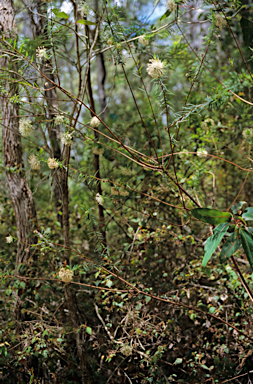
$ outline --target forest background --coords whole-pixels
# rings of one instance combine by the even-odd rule
[[[253,47],[252,4],[249,0],[236,1],[147,1],[143,0],[87,1],[0,0],[0,82],[1,101],[0,244],[1,301],[0,312],[0,382],[5,383],[136,383],[252,383],[253,304],[253,243],[224,256],[217,244],[210,254],[208,247],[217,236],[213,224],[221,224],[203,219],[198,208],[217,209],[235,220],[238,236],[248,230],[247,223],[238,217],[252,205],[252,143],[253,139],[252,100],[252,51]],[[230,233],[223,231],[223,244]],[[208,252],[208,262],[202,261]]]

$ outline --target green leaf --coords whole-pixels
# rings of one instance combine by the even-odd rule
[[[229,237],[223,246],[222,250],[220,254],[220,258],[222,263],[223,263],[238,250],[241,245],[241,241],[237,238],[237,233],[235,232],[233,232]]]
[[[86,332],[90,335],[92,335],[92,329],[91,328],[87,326],[86,328]]]
[[[175,365],[180,364],[184,361],[183,360],[182,358],[177,358],[173,364]]]
[[[79,23],[85,25],[97,25],[95,24],[97,23],[86,20],[81,19],[79,20],[75,23]]]
[[[237,214],[239,210],[243,207],[243,205],[247,204],[247,202],[243,201],[239,201],[237,204],[233,205],[231,209],[233,213],[233,214]]]
[[[247,257],[251,267],[253,270],[253,240],[251,235],[245,230],[241,228],[239,231],[241,238],[242,245]]]
[[[68,16],[65,12],[60,11],[57,9],[52,9],[52,11],[55,15],[56,17],[61,18],[67,19],[69,18],[69,14]]]
[[[245,211],[242,216],[243,219],[247,221],[248,220],[253,220],[253,207],[248,207]]]
[[[196,208],[192,210],[191,211],[192,215],[196,218],[200,220],[213,225],[217,225],[217,224],[230,222],[232,217],[232,214],[228,212],[224,212],[217,210],[205,208]]]
[[[214,230],[214,231],[213,235],[208,238],[205,244],[205,254],[202,262],[202,266],[205,267],[210,259],[212,255],[218,246],[226,232],[229,227],[229,223],[220,223]]]
[[[168,17],[168,15],[169,17],[172,12],[173,11],[167,10],[160,19],[161,21]]]

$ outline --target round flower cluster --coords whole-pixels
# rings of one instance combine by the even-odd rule
[[[114,187],[111,187],[111,194],[115,195],[119,195],[119,191]]]
[[[64,267],[62,267],[59,272],[59,277],[62,281],[66,283],[70,283],[72,281],[73,275],[73,271]]]
[[[201,148],[199,150],[198,148],[197,155],[197,156],[201,157],[205,157],[209,154],[208,153],[205,149]]]
[[[29,158],[28,161],[31,166],[32,169],[35,170],[39,170],[40,168],[40,161],[38,157],[36,155],[32,154]]]
[[[59,167],[59,165],[55,158],[49,158],[47,162],[49,168],[51,169],[55,169]]]
[[[104,151],[104,149],[102,148],[94,147],[92,150],[92,152],[96,155],[103,155]]]
[[[144,45],[145,46],[149,45],[149,40],[147,39],[146,38],[144,34],[140,36],[139,36],[138,40],[140,44]]]
[[[33,129],[32,124],[30,120],[24,118],[20,120],[19,127],[19,132],[20,132],[22,136],[26,137],[30,135],[32,132],[34,128]]]
[[[216,13],[215,16],[215,25],[220,29],[222,29],[223,25],[226,25],[226,20],[218,13]]]
[[[131,356],[132,354],[132,347],[128,345],[124,345],[120,348],[120,352],[125,356]]]
[[[128,196],[129,194],[130,193],[126,190],[122,190],[118,193],[122,196]]]
[[[207,119],[206,119],[201,123],[201,127],[204,129],[208,129],[211,125],[212,128],[215,124],[213,119],[209,118]]]
[[[43,58],[47,59],[48,58],[46,48],[43,46],[41,46],[37,48],[36,51],[36,57],[40,60],[44,59]]]
[[[99,205],[103,206],[103,198],[98,192],[96,195],[96,198],[95,198]]]
[[[81,1],[80,1],[77,7],[77,9],[81,16],[84,17],[84,15],[88,15],[89,13],[90,8],[85,2]]]
[[[54,117],[55,125],[59,125],[64,123],[64,116],[59,114],[60,115],[57,115]]]
[[[110,46],[114,45],[113,44],[113,40],[111,38],[107,40],[107,44]]]
[[[166,4],[166,8],[170,11],[172,12],[173,11],[177,9],[177,5],[174,0],[168,0]]]
[[[10,235],[6,237],[6,243],[12,243],[13,241],[13,237]]]
[[[93,127],[95,128],[99,126],[100,122],[100,120],[95,116],[90,120],[90,124],[92,128]]]
[[[158,78],[162,76],[163,76],[164,72],[164,63],[159,59],[150,59],[149,62],[150,62],[147,66],[147,71],[149,75],[153,78]]]
[[[67,146],[71,146],[73,142],[72,141],[72,134],[67,132],[66,133],[60,132],[60,137],[62,144],[63,144]]]

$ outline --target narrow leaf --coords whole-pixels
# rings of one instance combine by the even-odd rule
[[[95,24],[97,23],[86,20],[81,19],[79,20],[75,23],[79,23],[85,25],[97,25]]]
[[[245,211],[242,216],[243,219],[247,221],[248,220],[253,220],[253,207],[248,207]]]
[[[205,208],[196,208],[192,210],[191,211],[192,215],[196,218],[200,220],[213,225],[217,225],[217,224],[230,222],[232,217],[232,214],[228,212],[224,212],[217,210]]]
[[[227,240],[223,246],[222,250],[220,254],[220,258],[222,263],[223,263],[231,256],[240,248],[241,244],[240,240],[237,237],[237,233],[235,232],[233,232]]]
[[[253,240],[251,235],[245,230],[241,228],[239,231],[240,232],[242,245],[248,259],[250,265],[253,270]]]
[[[202,261],[202,266],[205,267],[216,249],[221,241],[226,232],[229,227],[229,223],[220,223],[215,229],[213,235],[208,238],[205,244],[205,253],[204,257]]]
[[[160,19],[160,21],[161,21],[169,16],[171,16],[169,15],[173,12],[169,10],[167,10]]]
[[[57,9],[52,9],[52,11],[55,15],[56,17],[61,18],[67,19],[69,18],[69,14],[68,16],[65,12],[60,11]]]

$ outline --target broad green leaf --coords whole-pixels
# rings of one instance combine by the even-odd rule
[[[224,262],[238,250],[241,245],[241,241],[237,238],[237,233],[235,232],[233,232],[229,237],[223,246],[222,250],[220,254],[220,258],[222,263]]]
[[[60,11],[57,9],[52,9],[52,11],[55,15],[56,17],[61,18],[67,19],[69,18],[69,14],[68,16],[65,12]]]
[[[75,23],[79,23],[85,25],[97,25],[95,24],[97,23],[86,20],[81,19],[79,20]]]
[[[168,15],[169,17],[172,12],[173,11],[167,10],[160,19],[161,21],[168,17]]]
[[[243,205],[247,204],[247,202],[243,201],[239,201],[237,204],[233,205],[231,209],[233,213],[233,214],[237,214],[239,210],[243,207]]]
[[[210,224],[215,225],[222,223],[226,223],[231,221],[232,215],[231,213],[227,212],[223,212],[218,210],[205,208],[196,208],[192,210],[191,211],[192,215],[196,218]]]
[[[86,328],[86,332],[90,335],[92,335],[92,329],[91,328],[87,326]]]
[[[248,259],[250,265],[253,270],[253,239],[251,235],[245,230],[241,228],[239,231],[241,238],[242,245]]]
[[[247,221],[248,220],[253,220],[253,207],[248,207],[245,211],[242,216],[243,219]]]
[[[202,261],[202,266],[205,267],[210,259],[212,255],[218,246],[226,232],[229,227],[229,223],[220,223],[214,230],[214,231],[213,235],[208,238],[205,244],[205,252],[204,257]]]

